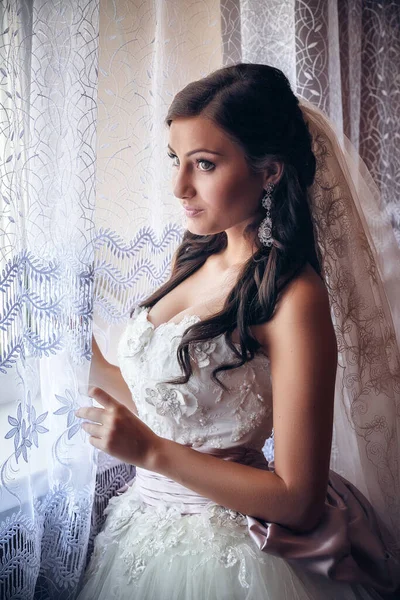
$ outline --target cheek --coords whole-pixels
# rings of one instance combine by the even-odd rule
[[[251,199],[254,195],[254,190],[250,182],[241,178],[236,178],[232,177],[219,186],[216,186],[214,195],[218,198],[219,205],[223,210],[229,208],[230,211],[246,212],[253,203]]]
[[[204,199],[208,199],[210,203],[220,206],[222,208],[226,205],[231,205],[237,201],[242,200],[246,192],[246,186],[241,178],[233,177],[231,173],[230,176],[222,176],[218,178],[211,178],[202,187],[202,196],[204,193]]]

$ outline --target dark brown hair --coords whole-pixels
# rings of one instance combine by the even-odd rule
[[[174,96],[165,121],[167,126],[176,118],[201,116],[209,119],[224,131],[242,149],[250,170],[258,173],[268,169],[272,161],[283,162],[283,173],[274,190],[271,210],[273,247],[265,247],[254,234],[255,252],[242,268],[236,284],[228,296],[222,310],[214,316],[190,326],[185,331],[177,351],[177,357],[184,376],[165,382],[172,384],[187,383],[192,373],[189,351],[189,344],[205,341],[224,334],[228,345],[239,359],[233,363],[224,363],[213,370],[211,378],[225,390],[226,386],[215,376],[217,372],[238,367],[253,359],[260,345],[249,329],[253,325],[264,323],[271,319],[279,296],[288,283],[300,272],[308,261],[321,277],[320,260],[317,253],[306,189],[313,183],[316,163],[311,147],[311,137],[300,108],[298,99],[291,89],[289,81],[279,69],[267,65],[240,63],[214,71],[205,78],[190,83]],[[208,257],[223,250],[228,243],[225,231],[211,235],[196,235],[187,230],[176,252],[176,258],[170,279],[138,306],[151,307],[205,263]],[[251,232],[255,232],[266,213],[262,206],[260,213],[246,229],[244,234],[247,238]],[[237,326],[240,339],[240,352],[232,342],[231,335]]]

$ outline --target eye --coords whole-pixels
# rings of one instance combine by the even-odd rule
[[[168,157],[172,159],[177,158],[177,156],[173,154],[168,152],[168,154],[167,152]],[[172,166],[178,166],[176,165],[172,164],[174,165]]]
[[[196,164],[198,165],[201,163],[205,163],[205,164],[210,166],[210,168],[200,169],[200,170],[205,172],[213,170],[215,167],[214,163],[202,158],[198,158],[197,160],[196,158]],[[178,159],[176,155],[168,152],[167,155],[172,159]],[[178,166],[177,164],[173,163],[173,166]]]
[[[200,170],[210,171],[214,169],[215,165],[211,162],[205,159],[200,158],[196,160],[197,164],[204,163],[211,166],[211,168],[203,169]]]

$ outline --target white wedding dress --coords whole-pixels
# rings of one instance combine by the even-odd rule
[[[245,515],[227,509],[156,473],[138,467],[136,477],[123,493],[111,499],[105,511],[107,517],[103,529],[96,537],[94,551],[82,581],[78,600],[358,600],[380,599],[378,593],[362,586],[333,582],[290,565],[283,559],[260,551],[249,535]],[[185,329],[201,319],[195,315],[186,316],[178,323],[165,323],[156,328],[147,318],[148,308],[137,307],[119,341],[118,358],[122,374],[130,388],[141,419],[159,435],[198,450],[263,468],[267,465],[261,449],[272,430],[272,397],[269,361],[260,351],[250,363],[229,371],[219,372],[218,377],[231,389],[228,394],[210,379],[214,367],[228,360],[237,360],[223,335],[204,343],[198,343],[191,355],[195,371],[187,384],[173,386],[162,381],[182,375],[175,352]]]

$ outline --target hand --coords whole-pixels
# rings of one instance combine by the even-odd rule
[[[127,463],[151,470],[162,439],[158,436],[123,404],[98,387],[94,387],[89,390],[88,394],[105,407],[104,408],[90,407],[81,407],[75,412],[76,416],[94,421],[91,423],[82,423],[82,428],[90,434],[89,443],[95,447]]]

